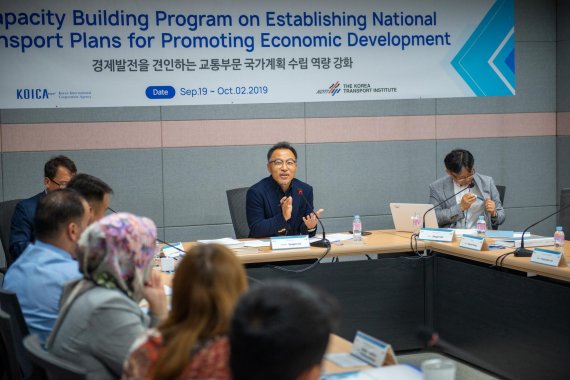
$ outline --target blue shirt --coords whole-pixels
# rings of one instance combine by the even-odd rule
[[[30,243],[20,257],[9,267],[4,280],[4,288],[16,293],[21,306],[24,317],[31,333],[38,334],[42,343],[45,342],[51,331],[59,313],[59,302],[65,283],[82,277],[77,261],[73,259],[69,253],[57,247],[38,240],[34,243]]]
[[[306,235],[315,236],[316,230],[308,233],[307,228],[302,218],[311,215],[313,207],[313,190],[311,186],[297,179],[293,179],[288,192],[283,192],[278,183],[270,176],[260,181],[251,187],[247,192],[246,205],[246,209],[247,219],[250,231],[250,237],[255,238],[276,236],[283,235]],[[293,201],[291,218],[286,222],[283,216],[280,201],[283,196],[292,196]],[[306,200],[297,193],[300,188]]]

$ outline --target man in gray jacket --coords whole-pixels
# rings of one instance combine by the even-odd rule
[[[499,193],[492,178],[475,172],[473,155],[469,151],[462,149],[456,149],[447,154],[444,160],[447,176],[437,180],[430,185],[430,203],[434,205],[442,204],[435,209],[439,227],[464,228],[474,228],[480,215],[484,215],[488,229],[501,225],[505,219],[505,213],[499,197]]]

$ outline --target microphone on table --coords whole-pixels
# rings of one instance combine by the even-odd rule
[[[449,197],[444,200],[438,204],[427,210],[424,214],[422,220],[423,220],[422,224],[422,228],[425,228],[425,220],[427,213],[428,213],[441,205],[450,199],[463,192],[474,187],[475,186],[474,182],[471,182],[466,188],[461,190]]]
[[[319,217],[315,212],[312,206],[305,197],[301,188],[297,188],[297,192],[299,196],[301,196],[306,203],[310,208],[312,213],[314,214],[322,228],[323,232],[323,238],[320,240],[310,243],[311,246],[325,248],[330,247],[330,243],[328,239],[326,239],[326,235],[324,227]]]
[[[529,250],[524,247],[524,236],[525,234],[530,228],[535,226],[545,220],[559,213],[570,206],[570,204],[559,209],[555,212],[536,222],[525,229],[522,234],[521,239],[521,243],[520,247],[515,250],[514,255],[514,256],[519,257],[531,257],[533,252],[533,251]]]
[[[164,241],[158,238],[154,239],[158,242],[167,246],[175,249],[184,254],[186,254],[186,251],[178,247]],[[108,210],[113,213],[117,213],[119,212],[115,210],[110,207],[107,207],[107,211]]]

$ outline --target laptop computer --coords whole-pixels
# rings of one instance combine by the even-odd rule
[[[397,231],[414,232],[414,227],[412,223],[412,217],[416,212],[421,219],[425,212],[434,206],[430,204],[396,203],[390,203],[390,208],[393,219],[394,226]],[[425,221],[425,228],[438,228],[438,225],[435,210],[431,210],[426,216]]]

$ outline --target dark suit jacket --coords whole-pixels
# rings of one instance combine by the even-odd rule
[[[33,227],[37,206],[41,199],[47,194],[43,191],[30,198],[23,200],[17,204],[12,217],[9,244],[10,253],[14,261],[23,252],[29,243],[35,241]]]
[[[290,188],[287,194],[283,192],[278,184],[270,176],[260,181],[251,187],[247,192],[246,205],[246,209],[247,219],[250,231],[250,237],[255,238],[276,236],[283,235],[306,235],[315,236],[316,230],[308,233],[302,218],[312,213],[313,205],[313,190],[311,186],[295,178],[292,180]],[[291,195],[293,199],[293,206],[292,215],[289,221],[284,221],[280,204],[280,198]],[[306,202],[298,193],[298,189],[302,189]]]

